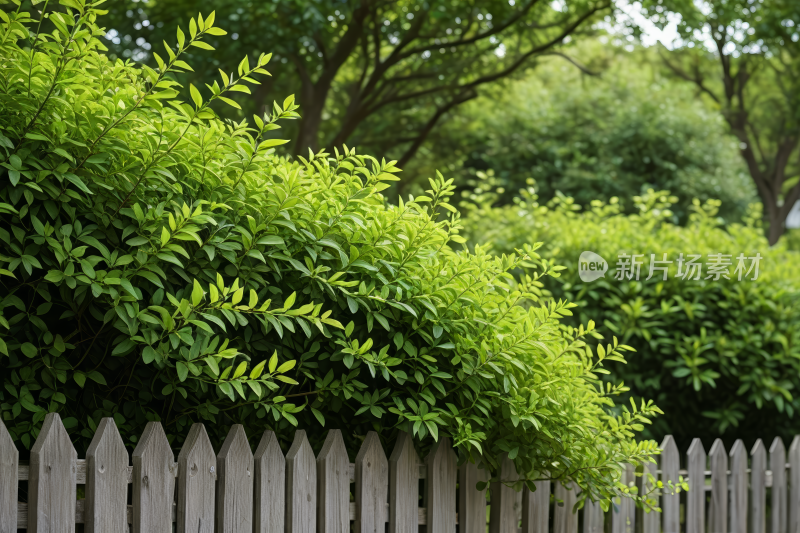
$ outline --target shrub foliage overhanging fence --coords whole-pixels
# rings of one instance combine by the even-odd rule
[[[442,437],[422,463],[408,434],[402,431],[388,459],[375,432],[368,433],[352,465],[339,430],[331,430],[316,458],[303,431],[299,429],[285,457],[272,431],[265,431],[254,454],[241,424],[233,426],[216,456],[202,423],[193,426],[176,460],[159,422],[149,422],[130,460],[112,417],[102,420],[84,459],[80,461],[58,414],[50,412],[31,451],[30,465],[19,465],[19,453],[1,420],[0,425],[0,533],[10,533],[20,529],[50,533],[71,532],[81,523],[86,533],[152,533],[173,531],[207,533],[347,533],[371,533],[416,533],[421,525],[430,533],[487,533],[487,490],[478,491],[476,484],[489,479],[486,471],[468,462],[459,467],[449,439]],[[553,495],[550,481],[537,481],[535,493],[526,487],[520,492],[501,482],[492,483],[488,533],[578,533],[660,533],[797,533],[800,529],[800,435],[794,439],[788,453],[778,437],[768,450],[759,439],[749,454],[740,440],[727,452],[718,439],[707,454],[698,438],[687,451],[687,469],[681,471],[679,454],[672,436],[663,441],[658,463],[647,466],[651,474],[665,481],[688,476],[689,493],[660,495],[662,514],[635,509],[631,499],[616,503],[607,517],[597,503],[587,502],[580,512],[571,512],[578,494],[557,483]],[[625,481],[647,491],[647,476],[638,476],[628,467]],[[509,482],[516,480],[513,461],[505,459],[500,478]],[[28,503],[18,502],[19,481],[28,482]],[[76,499],[76,487],[85,484],[85,499]],[[424,480],[422,504],[420,508],[420,480]]]

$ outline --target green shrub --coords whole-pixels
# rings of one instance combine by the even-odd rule
[[[639,352],[627,365],[613,367],[611,379],[625,381],[634,397],[654,398],[664,413],[645,434],[658,439],[671,432],[686,447],[694,436],[709,441],[720,434],[753,440],[778,435],[789,439],[800,430],[800,306],[800,277],[797,269],[800,253],[787,249],[784,242],[770,248],[758,221],[761,215],[754,208],[743,224],[722,225],[717,217],[718,201],[694,202],[694,212],[685,228],[671,223],[671,208],[677,199],[668,193],[651,191],[632,200],[639,214],[621,215],[619,202],[593,202],[588,209],[580,209],[571,198],[559,197],[547,206],[539,206],[533,193],[526,191],[516,205],[503,208],[475,207],[465,222],[470,241],[494,243],[499,252],[521,246],[523,242],[546,241],[540,255],[565,266],[560,282],[546,285],[554,296],[578,303],[573,321],[595,320],[603,332],[616,335]],[[702,254],[702,261],[707,263],[709,254],[731,254],[730,279],[690,281],[677,278],[677,263],[671,265],[667,282],[659,271],[648,281],[650,253],[660,260],[666,252],[669,260],[676,261],[680,254]],[[596,252],[608,262],[609,269],[604,278],[583,284],[578,275],[578,260],[583,250]],[[615,279],[618,254],[645,253],[640,281]],[[740,253],[750,256],[762,254],[757,281],[739,281],[733,273]],[[491,196],[480,199],[483,205],[493,202]]]
[[[507,451],[528,480],[546,476],[575,480],[594,498],[627,490],[618,481],[621,461],[638,462],[653,452],[654,442],[635,442],[634,435],[658,410],[648,402],[613,415],[611,397],[625,388],[605,387],[597,378],[607,360],[622,361],[617,341],[593,351],[587,342],[598,338],[592,324],[573,329],[560,323],[573,304],[540,300],[541,277],[553,272],[529,246],[521,255],[497,256],[450,249],[461,242],[459,215],[448,203],[454,186],[439,175],[426,195],[388,206],[380,192],[399,170],[392,164],[348,150],[291,161],[274,156],[273,147],[284,141],[268,138],[279,120],[297,117],[292,97],[252,123],[221,123],[212,109],[262,75],[269,56],[242,60],[236,74],[226,73],[202,90],[190,87],[193,105],[177,100],[171,73],[191,68],[181,59],[189,47],[206,48],[203,37],[225,33],[213,26],[214,15],[190,20],[188,34],[178,31],[177,45],[166,49],[159,71],[107,59],[98,35],[96,3],[62,0],[64,14],[52,13],[42,27],[23,10],[0,14],[0,98],[2,287],[0,357],[2,417],[15,440],[28,449],[47,410],[60,411],[79,448],[85,447],[100,417],[113,415],[128,445],[133,445],[148,420],[162,420],[171,441],[179,444],[193,422],[206,420],[213,440],[219,444],[227,423],[243,422],[254,439],[263,428],[273,427],[285,441],[300,424],[318,444],[327,426],[343,428],[351,452],[368,430],[377,430],[387,445],[398,427],[411,428],[422,450],[444,434],[451,437],[464,457],[480,455],[496,468],[498,456]],[[509,272],[525,269],[517,279]]]

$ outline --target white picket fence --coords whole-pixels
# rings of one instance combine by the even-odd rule
[[[160,423],[149,422],[132,455],[132,465],[113,419],[102,419],[84,459],[80,461],[58,414],[49,413],[31,452],[30,465],[19,465],[18,451],[0,420],[0,533],[26,529],[38,533],[72,533],[80,523],[87,533],[233,533],[350,533],[413,533],[425,526],[426,533],[487,533],[487,493],[476,489],[477,482],[488,479],[487,472],[468,462],[458,468],[456,455],[448,438],[442,438],[421,463],[408,434],[401,433],[388,460],[376,433],[370,431],[351,465],[340,430],[330,430],[319,455],[315,458],[304,431],[298,430],[285,458],[272,431],[265,431],[254,454],[241,424],[233,427],[216,455],[201,423],[193,425],[176,461]],[[659,464],[648,468],[663,480],[689,475],[689,494],[661,496],[662,514],[640,512],[628,499],[617,503],[608,524],[612,533],[706,533],[800,533],[800,436],[793,441],[787,465],[783,443],[777,438],[768,452],[759,440],[751,452],[752,465],[748,470],[748,454],[739,440],[728,455],[719,440],[709,452],[710,470],[701,442],[695,439],[687,454],[688,470],[680,470],[678,451],[671,437],[664,439]],[[539,481],[536,490],[516,492],[501,482],[490,485],[489,533],[578,533],[603,533],[606,522],[599,505],[589,503],[578,513],[571,512],[577,493],[556,483],[554,496],[550,481]],[[504,460],[500,479],[512,481],[517,477],[512,460]],[[18,503],[19,481],[28,481],[28,503]],[[628,467],[626,481],[647,484]],[[76,499],[76,486],[85,484],[85,499]],[[766,499],[768,487],[772,495],[768,521]],[[420,507],[420,479],[423,483],[424,507]]]

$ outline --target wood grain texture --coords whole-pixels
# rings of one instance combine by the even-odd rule
[[[301,430],[297,430],[292,444],[286,456],[286,512],[285,517],[286,533],[316,533],[317,489],[317,474],[316,461],[305,432]]]
[[[773,441],[769,450],[769,467],[772,473],[771,504],[771,520],[770,529],[771,533],[787,533],[787,487],[786,464],[786,451],[783,443],[780,437],[776,437]]]
[[[37,533],[75,533],[75,517],[77,453],[57,413],[47,413],[40,432],[30,452],[28,530]]]
[[[426,492],[425,497],[427,512],[427,533],[454,533],[456,525],[456,494],[457,472],[457,459],[449,437],[440,437],[439,441],[432,447],[425,461],[427,467]]]
[[[661,479],[665,486],[670,480],[673,484],[677,484],[679,479],[679,453],[675,441],[671,435],[667,435],[662,442],[660,447],[661,451],[660,462],[662,472]],[[680,505],[679,494],[668,490],[664,490],[661,497],[662,519],[662,525],[663,533],[679,533],[680,527]]]
[[[729,525],[731,533],[747,533],[748,523],[748,485],[747,472],[748,460],[747,451],[742,441],[738,438],[732,447],[730,452],[731,488],[730,500],[731,504],[730,511],[730,523]]]
[[[629,498],[623,498],[615,500],[612,515],[612,533],[633,533],[635,523],[634,506],[633,501]],[[634,482],[635,477],[632,465],[625,465],[623,472],[621,481],[629,486]]]
[[[512,485],[519,479],[513,460],[508,458],[508,453],[501,455],[499,480],[491,483],[489,533],[517,533],[518,523],[515,507],[516,499],[516,492]]]
[[[377,432],[369,431],[355,459],[355,492],[356,514],[353,533],[384,533],[388,516],[387,512],[389,465]]]
[[[349,533],[349,504],[350,500],[349,471],[349,460],[340,429],[333,429],[328,431],[325,441],[316,461],[317,475],[317,533]]]
[[[728,485],[727,480],[728,460],[728,456],[721,440],[717,438],[712,445],[709,455],[712,488],[711,493],[711,499],[709,510],[708,533],[729,533],[728,528]]]
[[[526,486],[523,490],[522,507],[522,529],[521,533],[549,533],[549,518],[551,487],[551,483],[549,480],[535,481],[536,490],[532,492]]]
[[[757,439],[750,453],[751,457],[751,463],[750,486],[752,502],[751,501],[750,524],[749,533],[766,533],[766,485],[767,451],[761,439]]]
[[[553,528],[553,533],[576,533],[578,529],[578,517],[577,513],[573,513],[573,508],[575,504],[577,496],[576,492],[572,488],[561,483],[556,483],[555,492],[556,504],[554,509]]]
[[[419,457],[414,447],[411,436],[407,432],[399,431],[395,446],[389,459],[389,533],[417,533],[419,517]]]
[[[1,418],[0,421],[0,533],[16,533],[18,520],[18,481],[19,453]]]
[[[178,490],[177,513],[177,533],[214,533],[215,517],[215,486],[217,477],[216,466],[216,457],[203,423],[195,423],[191,427],[184,444],[178,456]]]
[[[486,498],[487,486],[479,491],[475,486],[480,482],[487,482],[490,478],[490,474],[487,468],[479,468],[479,465],[468,460],[458,468],[458,523],[459,533],[486,533],[487,502]]]
[[[285,476],[286,462],[274,432],[267,430],[263,434],[253,458],[254,470],[254,480],[253,493],[254,499],[253,522],[253,533],[284,533],[285,521],[285,495],[286,486]]]
[[[167,532],[172,530],[172,517],[174,500],[176,467],[173,453],[160,422],[148,422],[132,455],[133,473],[132,477],[133,491],[133,533],[146,533]]]
[[[660,513],[654,511],[646,512],[642,509],[637,509],[637,529],[641,527],[641,533],[660,533]],[[651,483],[650,479],[648,475],[652,476],[654,482],[658,482],[658,473],[657,475],[658,465],[654,462],[643,464],[643,475],[637,479],[637,484],[640,489],[640,494],[657,494],[657,492],[653,492],[655,483]],[[659,495],[654,497],[657,503],[660,499]],[[600,527],[602,530],[602,522]],[[587,515],[584,515],[585,520]],[[602,531],[597,532],[602,533]]]
[[[217,466],[216,497],[216,533],[251,533],[253,529],[253,514],[254,458],[243,425],[237,424],[231,427],[216,458]]]
[[[583,514],[583,533],[603,533],[604,521],[604,517],[602,509],[599,502],[592,502],[591,500],[587,500],[584,506]],[[658,516],[654,522],[658,527]],[[656,515],[658,513],[649,513],[652,515]]]
[[[789,451],[789,483],[791,490],[789,497],[788,509],[790,510],[788,529],[789,533],[800,533],[800,434],[793,438]]]
[[[128,474],[129,456],[114,420],[110,417],[101,419],[86,454],[86,479],[84,513],[85,533],[128,533],[127,512]]]
[[[705,503],[706,499],[705,484],[705,474],[707,459],[706,453],[701,440],[697,438],[694,438],[687,452],[687,466],[689,490],[686,497],[687,501],[686,533],[705,533]]]

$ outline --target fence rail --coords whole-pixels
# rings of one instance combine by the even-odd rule
[[[130,459],[112,418],[101,421],[84,459],[79,459],[58,414],[48,414],[32,450],[29,465],[19,464],[19,453],[1,420],[0,425],[0,533],[11,533],[19,529],[51,533],[74,532],[77,523],[88,533],[161,533],[175,531],[179,533],[385,533],[416,533],[422,524],[428,533],[487,533],[487,491],[478,491],[475,484],[488,479],[488,473],[470,462],[459,467],[450,441],[443,437],[421,462],[408,434],[401,433],[388,459],[375,432],[368,433],[353,464],[349,460],[340,430],[330,430],[319,454],[315,458],[304,431],[298,430],[285,457],[273,432],[265,431],[254,454],[241,424],[232,427],[218,454],[214,451],[202,424],[193,425],[176,461],[160,423],[149,422]],[[663,494],[660,499],[662,514],[644,513],[627,500],[616,502],[608,521],[599,506],[590,502],[578,513],[571,513],[577,494],[565,486],[544,481],[536,482],[537,490],[517,492],[502,483],[491,484],[488,533],[578,533],[642,533],[800,533],[800,437],[795,437],[788,454],[779,438],[767,450],[760,439],[748,454],[740,440],[727,452],[719,439],[707,454],[697,438],[686,453],[686,469],[680,469],[680,457],[673,438],[666,437],[657,464],[648,465],[648,471],[663,481],[688,477],[689,494]],[[627,467],[624,480],[646,490],[647,480]],[[505,459],[501,467],[501,479],[514,480],[516,475],[512,460]],[[28,481],[28,503],[18,502],[19,481]],[[85,485],[85,499],[76,499],[76,485]],[[424,488],[420,506],[420,479]]]

